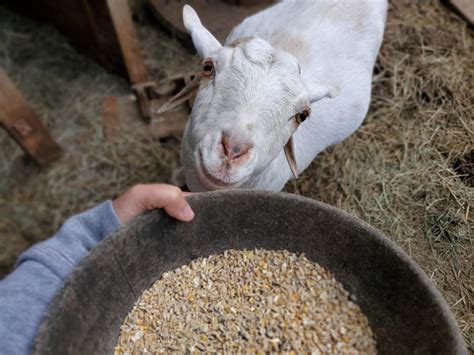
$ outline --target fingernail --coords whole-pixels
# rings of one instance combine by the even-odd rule
[[[194,213],[190,206],[189,205],[185,205],[187,206],[181,211],[181,215],[182,219],[186,220],[190,220],[194,217]]]

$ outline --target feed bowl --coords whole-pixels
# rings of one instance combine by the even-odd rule
[[[256,191],[221,191],[190,196],[189,201],[196,213],[195,219],[189,223],[178,222],[159,210],[150,211],[138,217],[108,237],[89,254],[70,276],[50,306],[36,338],[34,354],[101,354],[112,353],[118,339],[120,326],[140,295],[166,272],[188,263],[195,258],[223,252],[228,249],[250,249],[287,250],[298,253],[304,252],[307,258],[330,270],[349,292],[355,295],[375,334],[379,353],[384,354],[438,353],[447,354],[467,353],[462,337],[447,304],[428,278],[414,262],[385,236],[361,221],[337,209],[310,199],[288,194]]]

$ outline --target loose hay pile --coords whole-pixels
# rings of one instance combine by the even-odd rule
[[[333,277],[327,270],[303,257],[284,251],[238,251],[230,250],[222,254],[194,260],[190,264],[167,273],[140,297],[122,325],[118,343],[114,354],[172,352],[200,352],[255,353],[259,351],[270,351],[326,353],[353,353],[376,354],[375,341],[365,316],[346,290]]]

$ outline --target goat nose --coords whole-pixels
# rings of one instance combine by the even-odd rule
[[[222,139],[222,144],[224,152],[228,160],[234,160],[245,155],[250,151],[251,145],[249,144],[243,143],[236,140],[231,137],[224,135]]]

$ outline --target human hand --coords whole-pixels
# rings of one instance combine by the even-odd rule
[[[112,204],[117,216],[122,224],[134,217],[147,210],[157,208],[164,208],[167,214],[179,220],[187,222],[194,218],[194,213],[186,201],[184,197],[190,194],[182,191],[176,186],[164,184],[139,184],[134,186],[113,201]]]

